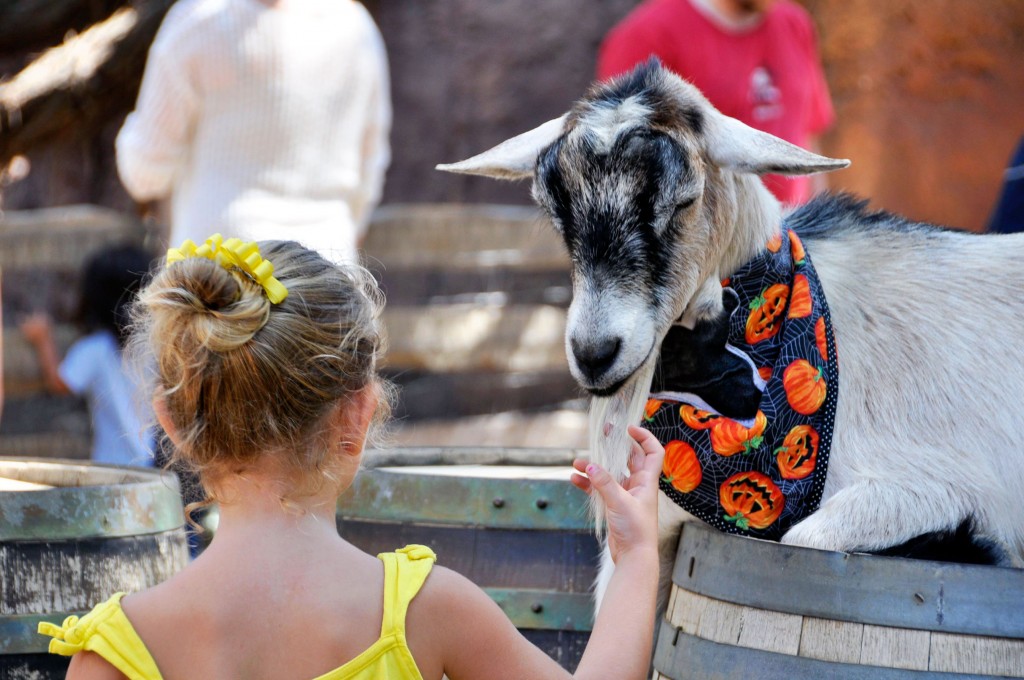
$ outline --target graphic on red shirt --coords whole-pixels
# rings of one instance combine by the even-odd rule
[[[753,118],[756,123],[761,123],[782,117],[784,113],[784,106],[781,96],[781,90],[775,86],[770,72],[766,67],[758,66],[751,74],[750,78],[749,93]]]

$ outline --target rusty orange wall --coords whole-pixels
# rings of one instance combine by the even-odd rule
[[[822,140],[825,153],[853,160],[851,168],[830,176],[830,186],[854,191],[872,199],[872,204],[915,218],[973,230],[983,230],[998,195],[1003,170],[1024,130],[1024,3],[1020,0],[800,0],[816,19],[822,54],[838,115],[837,126]]]

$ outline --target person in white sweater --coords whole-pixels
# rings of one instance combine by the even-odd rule
[[[355,261],[371,212],[379,201],[390,154],[391,109],[386,54],[382,38],[365,7],[352,0],[179,0],[169,11],[150,50],[136,107],[116,137],[118,174],[130,195],[140,203],[170,198],[171,245],[189,238],[199,243],[211,233],[220,232],[247,240],[285,239],[298,241],[336,262]]]

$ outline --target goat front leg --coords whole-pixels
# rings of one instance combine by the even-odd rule
[[[956,494],[946,485],[933,480],[918,478],[913,487],[895,482],[884,481],[862,481],[842,489],[823,503],[817,511],[790,529],[781,539],[781,543],[827,550],[848,552],[879,550],[903,543],[922,534],[955,528],[966,516],[969,511],[964,505],[964,499]]]

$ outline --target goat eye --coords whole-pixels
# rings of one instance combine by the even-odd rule
[[[682,202],[676,206],[673,216],[673,218],[677,216],[682,211],[690,207],[695,203],[696,197],[692,197]]]

